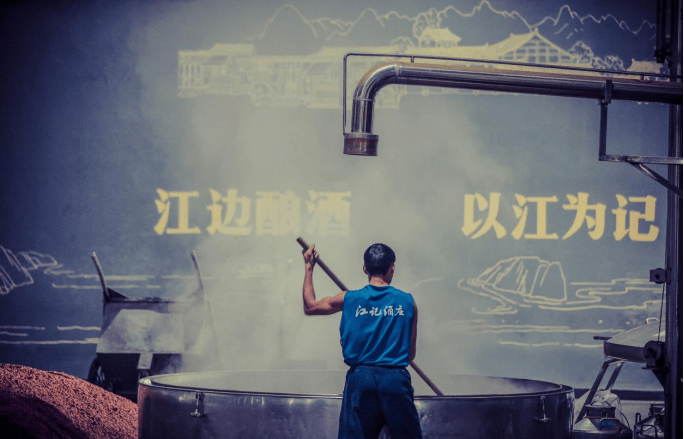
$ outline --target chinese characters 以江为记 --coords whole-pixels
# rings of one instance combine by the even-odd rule
[[[602,203],[589,204],[589,193],[580,192],[576,195],[566,194],[567,203],[561,205],[562,209],[574,213],[574,218],[568,230],[560,238],[558,233],[549,231],[547,220],[548,211],[560,200],[556,195],[534,197],[515,194],[516,204],[511,205],[517,223],[511,231],[510,236],[516,240],[524,239],[531,240],[566,240],[575,235],[586,225],[587,233],[592,240],[598,240],[604,236],[607,221],[606,214],[608,207]],[[652,196],[635,197],[616,194],[617,207],[610,210],[614,217],[614,239],[619,242],[626,237],[635,242],[653,242],[658,238],[659,228],[654,224],[656,208],[656,198]],[[473,239],[479,238],[491,231],[500,239],[507,235],[507,229],[497,220],[501,207],[501,193],[491,192],[488,199],[480,193],[466,194],[464,200],[463,234]],[[533,225],[529,227],[527,222],[531,206],[536,207],[536,217]]]

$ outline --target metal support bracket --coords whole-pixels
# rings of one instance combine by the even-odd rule
[[[644,347],[644,356],[646,359],[646,366],[642,368],[642,369],[651,371],[656,377],[660,383],[665,389],[665,376],[669,370],[665,363],[666,357],[666,348],[664,342],[652,340],[647,343]]]
[[[550,421],[551,419],[546,416],[545,405],[545,396],[540,396],[539,403],[539,405],[541,409],[541,417],[534,418],[539,422],[542,423],[546,423]]]
[[[199,391],[195,393],[196,405],[195,411],[191,413],[191,416],[196,418],[200,418],[204,416],[205,414],[201,411],[203,410],[202,403],[204,399],[204,393]]]
[[[610,104],[612,99],[613,85],[613,84],[612,80],[608,79],[604,85],[604,99],[603,97],[602,103],[606,104]]]
[[[642,163],[638,163],[629,161],[627,162],[646,175],[659,183],[677,195],[682,199],[682,189],[677,187],[673,185],[665,178],[646,166]],[[681,165],[681,157],[678,164]]]
[[[607,120],[608,106],[611,102],[612,98],[613,82],[607,79],[604,88],[604,97],[599,100],[600,112],[599,157],[599,161],[616,162],[626,162],[633,166],[680,197],[682,197],[682,189],[670,183],[668,179],[660,175],[653,170],[647,167],[644,163],[660,164],[665,165],[682,165],[683,161],[681,157],[660,157],[638,156],[609,155],[606,153],[607,147]]]
[[[666,269],[662,268],[651,269],[649,273],[650,281],[657,284],[670,283],[670,275],[671,269],[669,268]]]

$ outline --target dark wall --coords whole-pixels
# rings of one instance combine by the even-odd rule
[[[374,130],[381,136],[379,158],[343,157],[340,106],[342,54],[351,51],[385,51],[407,46],[421,54],[421,29],[446,28],[473,57],[501,56],[519,35],[539,35],[531,41],[572,54],[581,65],[606,69],[663,69],[653,63],[655,6],[640,2],[463,1],[395,4],[355,2],[239,3],[199,1],[66,1],[20,2],[3,5],[0,21],[1,84],[0,237],[0,360],[85,376],[96,350],[102,317],[102,290],[90,254],[96,252],[111,287],[129,296],[179,296],[197,288],[189,252],[197,254],[220,337],[219,354],[226,368],[269,368],[285,363],[343,367],[336,342],[338,319],[305,319],[300,310],[301,273],[297,235],[316,243],[325,260],[348,285],[362,286],[361,253],[371,242],[386,241],[399,254],[396,285],[413,292],[421,308],[421,364],[426,370],[540,378],[588,388],[602,360],[601,344],[592,335],[614,335],[659,315],[660,287],[648,282],[648,271],[664,264],[666,190],[628,165],[598,162],[598,105],[592,100],[402,88],[388,89],[380,94]],[[614,102],[610,106],[609,153],[666,156],[667,107],[659,104]],[[636,365],[625,379],[624,387],[651,388],[658,384]],[[322,295],[336,292],[321,272],[316,281]],[[349,91],[367,67],[350,70]],[[191,78],[184,69],[203,69]]]

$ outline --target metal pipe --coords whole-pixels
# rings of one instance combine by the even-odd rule
[[[611,77],[570,74],[493,69],[484,68],[395,62],[381,64],[371,69],[362,77],[355,90],[353,97],[351,125],[351,133],[345,133],[344,154],[377,156],[378,136],[372,133],[373,123],[374,99],[378,92],[387,85],[398,84],[492,91],[606,100],[607,83],[612,82],[610,100],[620,100],[674,104],[679,104],[682,99],[682,87],[668,82],[659,82]]]

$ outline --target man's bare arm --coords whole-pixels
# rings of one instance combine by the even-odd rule
[[[413,361],[416,356],[417,334],[418,310],[417,305],[414,298],[413,308],[413,312],[414,316],[411,335],[410,346],[409,361]]]
[[[313,270],[317,254],[315,250],[315,245],[311,244],[307,250],[303,254],[305,266],[305,274],[302,293],[304,313],[307,315],[327,315],[336,313],[342,311],[344,301],[345,291],[341,292],[334,296],[325,297],[320,300],[316,300],[313,284]]]

